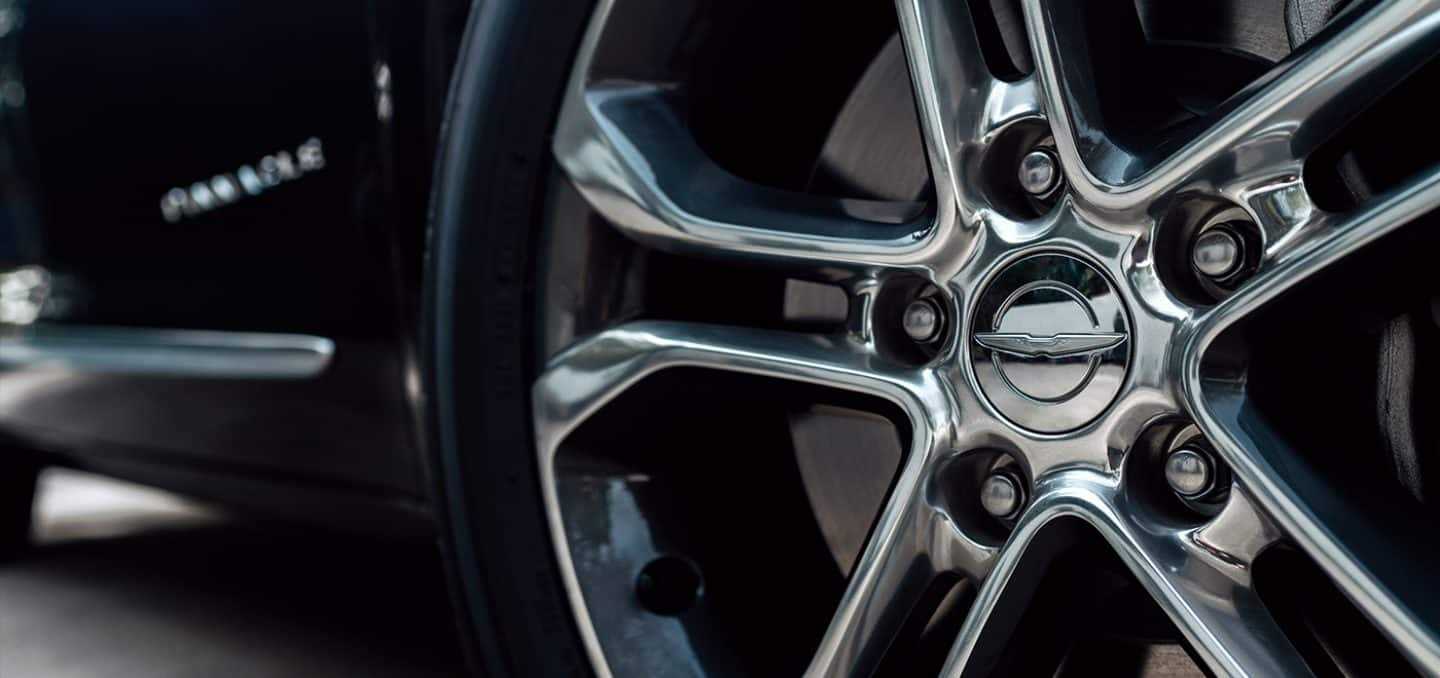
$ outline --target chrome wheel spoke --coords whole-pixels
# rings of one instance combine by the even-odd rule
[[[1440,610],[1415,588],[1429,579],[1424,560],[1396,556],[1396,535],[1429,533],[1424,521],[1404,510],[1368,510],[1356,505],[1353,498],[1306,463],[1301,452],[1290,447],[1265,421],[1238,383],[1208,381],[1195,405],[1196,419],[1255,499],[1297,545],[1305,551],[1407,657],[1423,665],[1431,665],[1440,654],[1440,645],[1428,630],[1440,617]],[[1411,544],[1410,549],[1431,550],[1426,544]]]
[[[638,82],[632,79],[608,79],[594,68],[595,51],[603,41],[623,39],[607,36],[607,25],[625,22],[613,2],[603,2],[584,44],[557,126],[553,150],[563,170],[596,210],[623,232],[636,240],[661,248],[709,256],[778,261],[823,270],[914,265],[923,261],[934,240],[927,237],[933,219],[925,204],[832,198],[768,188],[737,177],[715,164],[698,145],[676,108],[678,102],[674,88],[662,81]]]
[[[1255,592],[1249,568],[1256,553],[1280,537],[1241,495],[1214,521],[1201,528],[1173,531],[1135,520],[1137,511],[1107,513],[1096,510],[1089,517],[1121,554],[1122,558],[1183,634],[1206,665],[1217,675],[1286,676],[1310,675],[1306,663]]]
[[[1359,249],[1436,209],[1440,204],[1440,169],[1432,169],[1399,188],[1375,198],[1353,212],[1340,214],[1316,213],[1289,231],[1285,237],[1269,247],[1255,276],[1244,283],[1240,290],[1211,309],[1202,319],[1201,346],[1207,343],[1222,330],[1314,275]]]
[[[1348,120],[1432,56],[1440,22],[1440,3],[1375,3],[1340,30],[1295,57],[1216,129],[1235,133],[1215,140],[1240,144],[1235,150],[1216,149],[1201,159],[1231,165],[1233,196],[1253,209],[1266,245],[1253,274],[1213,307],[1201,313],[1187,333],[1182,385],[1196,422],[1253,498],[1292,542],[1304,551],[1405,657],[1419,666],[1434,666],[1440,647],[1432,631],[1440,613],[1414,585],[1427,577],[1417,553],[1429,551],[1427,544],[1414,544],[1408,557],[1397,556],[1394,534],[1426,534],[1430,529],[1407,508],[1397,508],[1384,496],[1359,504],[1353,493],[1316,467],[1304,450],[1295,449],[1269,424],[1242,381],[1229,376],[1210,378],[1202,370],[1206,353],[1220,336],[1352,254],[1432,212],[1440,203],[1440,169],[1431,167],[1347,212],[1326,212],[1312,204],[1298,176],[1307,155]],[[1237,116],[1253,107],[1256,118],[1248,123]],[[1239,162],[1241,150],[1250,153],[1250,165]]]
[[[1065,165],[1075,173],[1076,191],[1093,204],[1115,209],[1139,207],[1189,187],[1215,187],[1238,194],[1253,186],[1297,176],[1306,156],[1379,95],[1390,89],[1435,53],[1435,38],[1440,32],[1440,2],[1372,3],[1346,24],[1302,47],[1268,74],[1232,99],[1237,104],[1223,108],[1219,120],[1132,181],[1104,182],[1086,170],[1076,143],[1077,121],[1067,104],[1069,88],[1079,86],[1065,81],[1062,57],[1055,43],[1049,9],[1039,0],[1028,0],[1026,12],[1048,112]]]
[[[1018,525],[994,560],[990,572],[980,588],[941,672],[942,676],[984,675],[991,672],[995,656],[1008,641],[1017,610],[1028,606],[1034,593],[1032,588],[1013,585],[1021,568],[1041,569],[1053,559],[1056,553],[1037,538],[1057,516],[1032,511]]]
[[[985,637],[990,620],[1018,568],[1035,565],[1025,562],[1043,531],[1058,519],[1080,519],[1099,532],[1217,675],[1306,675],[1310,671],[1255,595],[1249,573],[1250,558],[1279,535],[1241,494],[1212,522],[1201,528],[1176,528],[1154,519],[1147,510],[1122,493],[1109,477],[1089,472],[1065,472],[1044,480],[1037,489],[1040,494],[1011,537],[982,590],[947,665],[946,676],[972,675],[989,665],[982,644],[996,641]]]
[[[1199,317],[1186,354],[1184,388],[1195,420],[1241,482],[1294,543],[1306,552],[1408,658],[1424,665],[1440,657],[1440,645],[1429,630],[1440,617],[1440,610],[1427,605],[1412,606],[1418,599],[1412,583],[1426,578],[1415,560],[1394,557],[1387,534],[1424,534],[1428,529],[1408,510],[1387,510],[1377,513],[1374,507],[1360,505],[1307,462],[1304,451],[1295,449],[1266,424],[1264,416],[1248,396],[1243,383],[1222,379],[1206,379],[1201,375],[1205,351],[1222,333],[1348,255],[1440,207],[1440,171],[1432,170],[1346,214],[1315,213],[1267,251],[1258,271],[1233,294]]]
[[[957,566],[952,560],[957,549],[967,550],[972,567],[981,558],[988,559],[988,551],[968,543],[946,516],[924,502],[926,453],[914,450],[870,536],[869,542],[850,578],[849,585],[806,675],[816,676],[852,676],[873,674],[891,643],[937,576]]]
[[[555,357],[534,386],[533,397],[537,434],[543,448],[552,445],[614,397],[650,374],[671,367],[698,367],[760,375],[810,383],[876,396],[894,402],[916,423],[917,437],[930,441],[931,431],[943,431],[950,426],[946,397],[931,375],[918,370],[905,370],[886,363],[861,346],[839,337],[674,322],[648,321],[627,324],[591,337]]]
[[[936,569],[936,555],[953,557],[955,533],[940,514],[921,501],[935,449],[943,449],[953,430],[951,397],[932,373],[889,367],[858,345],[833,337],[673,322],[636,322],[599,334],[558,355],[535,384],[532,398],[543,491],[552,523],[552,539],[562,554],[569,549],[560,519],[555,476],[555,456],[563,439],[604,405],[648,375],[672,367],[696,367],[754,374],[821,385],[883,398],[897,405],[910,419],[912,446],[888,503],[881,514],[813,667],[822,674],[850,673],[852,665],[877,661],[895,630],[887,625],[901,622],[909,607],[891,609],[891,604],[921,593]],[[562,557],[562,572],[597,666],[605,665],[584,605],[572,561]]]
[[[923,135],[939,208],[936,218],[937,231],[973,227],[977,210],[983,209],[980,156],[995,131],[1017,120],[1039,115],[1038,102],[1032,77],[1009,82],[996,78],[987,66],[969,3],[938,0],[896,0]]]

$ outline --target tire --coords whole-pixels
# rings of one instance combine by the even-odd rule
[[[429,238],[422,343],[436,504],[462,630],[474,667],[487,675],[555,676],[588,674],[559,579],[543,513],[531,439],[528,392],[536,367],[532,340],[535,250],[547,179],[552,168],[549,135],[580,35],[590,11],[589,3],[481,0],[473,6],[451,87],[436,169]]]

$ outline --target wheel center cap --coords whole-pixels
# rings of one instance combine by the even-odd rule
[[[971,362],[984,396],[1007,418],[1023,427],[1044,433],[1057,433],[1083,426],[1106,410],[1121,389],[1129,357],[1129,325],[1123,302],[1106,277],[1095,267],[1075,257],[1061,254],[1036,254],[1014,262],[1001,271],[980,296],[972,323]]]

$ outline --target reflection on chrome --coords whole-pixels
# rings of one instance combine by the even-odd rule
[[[393,99],[391,89],[392,73],[388,63],[382,60],[377,62],[374,71],[374,82],[377,118],[381,124],[388,123],[393,113]]]
[[[1018,425],[1045,433],[1055,433],[1083,425],[1102,413],[1120,392],[1128,361],[1129,330],[1125,306],[1103,273],[1075,256],[1053,253],[1029,256],[1007,267],[987,286],[975,309],[972,366],[983,393],[995,408]]]
[[[29,325],[38,318],[47,298],[50,285],[50,276],[46,270],[37,266],[24,266],[7,271],[0,269],[0,326],[11,325]]]
[[[38,324],[9,336],[0,336],[0,370],[55,371],[230,379],[307,379],[323,374],[335,354],[335,342],[323,337],[287,334]]]

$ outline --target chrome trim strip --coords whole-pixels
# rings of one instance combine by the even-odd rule
[[[306,379],[319,375],[329,366],[336,349],[331,339],[305,335],[216,331],[37,324],[0,337],[0,369],[55,368],[85,372],[102,372],[150,376],[237,379]]]

